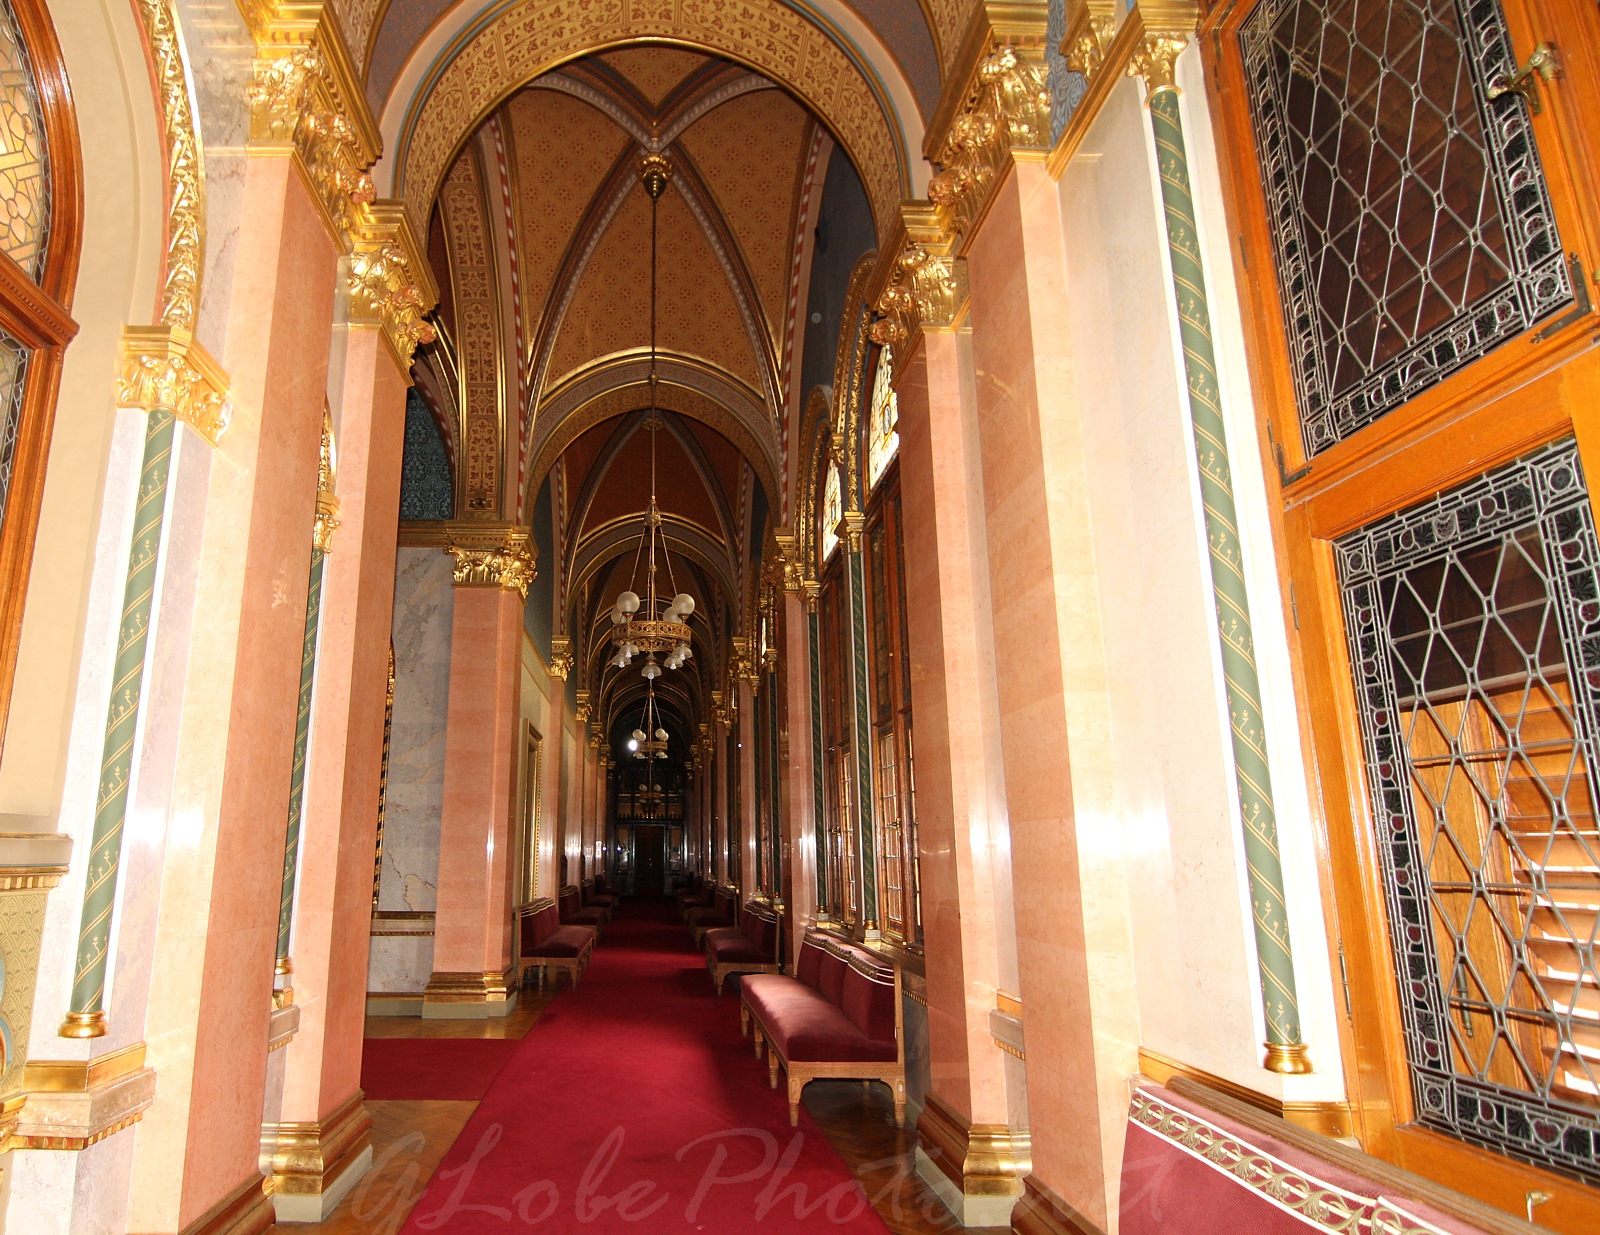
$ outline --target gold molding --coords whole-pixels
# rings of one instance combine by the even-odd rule
[[[23,865],[0,867],[0,891],[19,891],[54,888],[69,870],[69,866],[43,866]]]
[[[259,1165],[274,1194],[320,1196],[371,1143],[371,1117],[364,1104],[364,1094],[360,1089],[325,1118],[315,1121],[264,1123],[261,1129]]]
[[[1182,1077],[1223,1093],[1229,1097],[1303,1128],[1333,1138],[1354,1137],[1352,1112],[1348,1102],[1328,1101],[1284,1101],[1141,1047],[1138,1054],[1140,1072],[1154,1082],[1165,1086],[1175,1077]]]
[[[84,1093],[144,1068],[146,1044],[141,1041],[115,1051],[86,1060],[28,1060],[24,1067],[22,1087],[25,1091],[39,1093]]]
[[[1023,1004],[1020,998],[1002,990],[996,990],[996,1009],[1005,1015],[1013,1017],[1019,1020],[1023,1020]]]
[[[433,341],[437,331],[421,316],[438,301],[438,286],[425,254],[401,203],[394,200],[375,201],[358,211],[351,232],[351,253],[347,266],[348,321],[379,324],[404,371],[417,345]]]
[[[1026,1130],[1014,1130],[1003,1124],[968,1124],[942,1099],[930,1091],[916,1126],[919,1144],[930,1159],[967,1197],[1004,1197],[1021,1195],[1023,1178],[1031,1169],[1031,1136]]]
[[[335,493],[337,469],[335,444],[330,410],[325,403],[319,455],[319,464],[313,535],[314,546],[325,554],[331,551],[333,533],[340,524],[338,519],[339,501]]]
[[[525,600],[530,585],[537,573],[535,550],[528,529],[505,523],[458,521],[447,524],[449,541],[444,550],[455,560],[453,579],[456,587],[494,587],[517,591]]]
[[[205,236],[203,154],[195,130],[187,68],[177,25],[167,0],[138,0],[138,9],[150,51],[160,100],[167,167],[167,247],[160,319],[165,326],[184,331],[192,330],[198,316]]]
[[[423,994],[424,1003],[504,1003],[510,998],[509,972],[489,971],[435,971],[431,975]]]
[[[1065,32],[1058,49],[1065,60],[1068,68],[1083,75],[1087,79],[1092,79],[1100,67],[1115,35],[1117,23],[1114,0],[1066,0],[1065,9],[1066,15]]]
[[[1098,116],[1111,92],[1124,75],[1135,49],[1144,38],[1140,9],[1136,6],[1130,10],[1103,53],[1100,63],[1092,74],[1088,74],[1088,87],[1051,150],[1046,162],[1048,173],[1058,181]]]
[[[232,416],[228,395],[228,376],[188,329],[169,325],[123,327],[122,354],[118,383],[118,404],[149,411],[165,409],[199,433],[210,444],[216,447]]]
[[[881,318],[871,326],[872,341],[893,346],[897,372],[915,351],[918,336],[924,329],[949,329],[958,325],[968,307],[966,259],[955,255],[954,237],[942,225],[938,207],[927,201],[902,202],[900,221],[884,251],[892,256],[874,271],[872,302]]]

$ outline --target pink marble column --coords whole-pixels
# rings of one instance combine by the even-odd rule
[[[285,1155],[274,1175],[274,1201],[280,1220],[320,1220],[371,1161],[370,1121],[361,1102],[360,1079],[375,840],[395,566],[394,529],[398,515],[407,379],[378,326],[359,326],[346,334],[344,382],[336,433],[339,522],[324,568],[322,609],[293,941],[295,1001],[300,1008],[298,1033],[288,1046],[281,1122],[289,1137],[315,1136],[321,1152],[316,1163]]]
[[[960,1131],[1018,1132],[1023,1101],[1008,1083],[1007,1057],[994,1044],[990,1021],[1002,988],[1015,993],[1016,965],[1009,846],[994,729],[994,649],[987,617],[989,591],[982,521],[982,489],[971,410],[962,399],[961,340],[951,331],[928,331],[897,382],[907,594],[920,597],[908,614],[916,725],[920,883],[924,919],[931,1084],[929,1101],[918,1123],[924,1171],[937,1167],[963,1194],[961,1216],[972,1226],[1008,1222],[1011,1199],[1021,1191],[1021,1180],[975,1179],[963,1167]]]
[[[516,1003],[516,990],[508,990],[506,975],[511,965],[512,909],[511,837],[516,815],[515,786],[519,743],[523,596],[514,587],[458,585],[455,590],[435,934],[434,971],[424,995],[423,1017],[480,1017],[506,1015]]]
[[[1015,907],[1034,1176],[1102,1229],[1115,1191],[1127,1102],[1126,1079],[1137,1067],[1138,1034],[1122,836],[1111,763],[1109,702],[1082,439],[1069,330],[1058,191],[1042,162],[1018,162],[998,187],[981,230],[968,250],[971,317],[1001,743],[1013,860]]]
[[[154,1102],[137,1131],[128,1229],[176,1233],[212,1213],[233,1214],[238,1232],[262,1230],[273,1220],[258,1170],[276,933],[336,266],[336,249],[303,178],[288,158],[251,158],[245,162],[244,211],[221,362],[230,374],[233,418],[211,460],[194,601],[195,628],[186,669],[151,984],[156,993],[146,1017],[147,1062],[160,1076]]]

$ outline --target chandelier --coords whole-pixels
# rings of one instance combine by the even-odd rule
[[[663,760],[667,758],[668,732],[662,727],[656,710],[653,681],[648,688],[644,712],[641,718],[641,727],[633,730],[627,746],[635,759],[646,760]],[[654,785],[647,785],[647,789],[659,789]]]
[[[675,670],[692,657],[691,632],[687,622],[696,604],[691,596],[676,589],[656,495],[656,433],[664,426],[657,409],[657,220],[659,200],[671,176],[671,164],[660,154],[648,154],[641,163],[640,178],[651,200],[651,250],[649,412],[643,426],[651,433],[650,495],[628,588],[618,595],[611,611],[612,640],[617,652],[610,665],[624,669],[642,652],[646,658],[640,674],[650,682],[659,675],[663,666]],[[674,594],[669,602],[657,598],[658,553]],[[645,595],[643,600],[635,589],[642,557],[645,562]],[[635,732],[634,742],[654,745],[648,726]],[[664,757],[664,731],[660,732],[660,757]],[[665,653],[664,662],[657,663],[657,653]],[[653,692],[648,713],[653,717]]]

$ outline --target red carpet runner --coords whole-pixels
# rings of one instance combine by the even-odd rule
[[[802,1107],[800,1127],[789,1128],[785,1091],[768,1089],[765,1070],[740,1032],[736,992],[715,999],[706,970],[669,904],[622,905],[577,992],[564,991],[536,1022],[455,1142],[404,1226],[404,1234],[432,1232],[636,1232],[640,1235],[741,1235],[752,1230],[782,1235],[886,1233],[867,1196]]]
[[[369,1038],[364,1043],[360,1083],[367,1099],[476,1100],[486,1096],[503,1068],[520,1047],[520,1041],[504,1039],[453,1039]]]

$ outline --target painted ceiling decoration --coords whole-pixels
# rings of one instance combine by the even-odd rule
[[[453,517],[545,526],[553,542],[539,559],[551,580],[538,602],[553,609],[529,627],[550,632],[551,656],[571,664],[583,714],[598,726],[641,704],[638,687],[609,667],[609,598],[628,578],[646,500],[648,439],[659,438],[661,526],[683,589],[694,598],[695,659],[656,683],[662,711],[696,725],[727,701],[757,617],[763,550],[788,515],[793,430],[803,406],[801,343],[810,348],[811,250],[833,231],[821,220],[842,160],[856,193],[850,244],[871,247],[874,232],[892,223],[900,200],[927,185],[919,145],[967,0],[749,0],[738,23],[710,0],[676,0],[668,7],[616,0],[576,11],[545,0],[456,3],[443,0],[338,0],[387,150],[373,177],[412,215],[441,288],[436,340],[416,352],[416,392],[436,420],[453,487]],[[649,155],[666,157],[673,173],[656,209],[659,300],[656,383],[652,392],[649,355],[650,203],[638,170]],[[659,407],[663,432],[640,429],[650,405]]]

